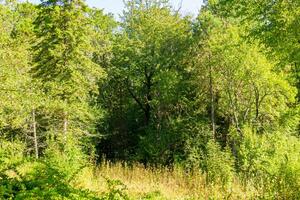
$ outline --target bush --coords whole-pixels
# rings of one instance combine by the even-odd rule
[[[99,199],[89,191],[80,189],[73,186],[72,182],[83,167],[86,161],[78,145],[65,143],[65,148],[61,149],[58,144],[49,144],[49,147],[46,151],[45,158],[38,161],[34,161],[29,158],[22,157],[23,153],[21,150],[22,145],[18,143],[11,143],[1,140],[0,157],[1,166],[0,175],[0,199],[60,199]]]
[[[220,145],[214,141],[211,140],[207,145],[207,155],[205,159],[205,165],[206,163],[205,169],[207,174],[207,178],[208,182],[213,183],[221,183],[225,186],[231,183],[233,179],[234,173],[234,160],[231,155],[230,150],[226,149],[222,152]]]
[[[211,131],[209,131],[209,127],[203,122],[199,122],[184,120],[180,118],[170,119],[169,123],[167,127],[162,127],[161,130],[155,130],[155,128],[150,128],[146,130],[146,135],[142,137],[139,146],[139,150],[137,154],[139,158],[138,160],[161,165],[180,165],[189,170],[197,168],[198,170],[200,161],[203,159],[203,152],[205,151],[207,142],[211,139]]]
[[[278,132],[272,133],[264,133],[260,135],[254,132],[250,129],[245,129],[244,134],[244,138],[240,145],[237,162],[240,173],[245,182],[250,179],[253,179],[256,183],[256,187],[263,198],[280,199],[300,199],[300,144],[299,139],[287,133],[286,134]]]
[[[25,146],[24,144],[18,141],[12,142],[8,141],[4,139],[0,138],[0,173],[3,173],[10,168],[21,162],[22,163]]]
[[[13,199],[18,192],[24,188],[24,186],[20,180],[20,173],[18,169],[25,163],[24,152],[25,146],[22,142],[16,141],[12,142],[0,137],[0,199]]]
[[[113,180],[106,178],[107,183],[108,187],[108,192],[102,195],[102,196],[101,200],[129,200],[129,198],[126,192],[127,187],[119,180]]]
[[[155,191],[150,193],[149,193],[145,195],[142,199],[143,200],[165,200],[167,199],[163,197],[160,191]]]

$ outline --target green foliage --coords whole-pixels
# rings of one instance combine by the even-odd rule
[[[64,174],[65,179],[73,179],[76,174],[85,167],[88,166],[88,158],[83,152],[82,148],[77,144],[76,143],[74,139],[68,138],[67,142],[51,141],[49,145],[48,143],[48,148],[46,149],[44,157],[45,157],[46,163],[54,169],[58,171],[61,175]]]
[[[233,179],[234,175],[234,160],[230,151],[226,148],[225,150],[221,150],[221,148],[219,144],[218,144],[214,141],[209,141],[207,145],[207,154],[205,160],[205,171],[207,174],[207,181],[213,184],[220,183],[224,186],[225,186],[231,183]]]
[[[1,137],[0,144],[0,170],[1,176],[5,174],[5,171],[11,168],[11,166],[12,166],[19,163],[23,160],[24,149],[25,147],[23,143],[19,141],[14,142],[10,142],[2,138]]]
[[[0,194],[0,198],[9,199],[98,199],[94,194],[89,191],[74,187],[73,185],[77,175],[84,166],[83,163],[87,163],[79,148],[73,148],[77,146],[73,144],[71,148],[66,148],[62,151],[52,145],[49,148],[46,152],[46,157],[42,160],[35,162],[30,162],[22,156],[24,147],[22,148],[23,145],[17,142],[16,143],[6,142],[5,140],[1,140],[1,146],[0,150],[1,158],[0,184],[1,182]]]
[[[155,165],[156,164],[170,165],[174,163],[184,166],[184,168],[190,170],[195,169],[199,169],[202,159],[203,161],[204,152],[206,152],[206,146],[208,142],[212,137],[208,126],[204,123],[185,120],[180,118],[175,120],[168,120],[168,128],[162,130],[158,132],[153,128],[148,129],[145,136],[141,138],[138,151],[138,160],[151,163]]]
[[[199,86],[200,92],[208,94],[206,99],[209,99],[209,90],[208,88],[210,75],[212,79],[213,95],[216,100],[217,116],[225,120],[228,125],[240,130],[245,124],[255,125],[259,129],[277,126],[280,118],[288,109],[288,105],[295,102],[296,89],[290,86],[285,75],[281,73],[276,73],[276,61],[274,57],[272,62],[265,55],[263,46],[259,45],[254,41],[250,44],[245,41],[243,37],[245,33],[243,27],[236,26],[228,20],[223,22],[220,18],[212,16],[209,12],[199,16],[200,23],[203,22],[203,27],[206,29],[207,33],[200,41],[202,51],[196,58],[199,64],[199,68],[194,69],[198,77],[196,81],[201,80]]]
[[[97,63],[99,65],[104,68],[107,68],[110,64],[112,57],[112,46],[113,32],[117,27],[118,24],[114,19],[112,15],[106,15],[103,10],[93,8],[88,11],[90,20],[91,20],[91,26],[92,31],[91,42],[93,49],[93,62]]]
[[[36,26],[36,34],[40,39],[34,48],[36,51],[35,56],[35,62],[36,64],[33,70],[34,77],[41,79],[44,89],[48,94],[65,101],[69,103],[75,101],[85,102],[89,91],[93,88],[97,78],[101,75],[101,68],[94,63],[88,55],[92,51],[90,34],[91,32],[88,19],[85,16],[87,9],[85,5],[80,1],[74,1],[70,2],[66,1],[47,1],[40,5],[39,14],[35,22]]]
[[[257,189],[263,188],[263,191],[261,195],[269,198],[292,199],[298,199],[299,197],[300,172],[299,147],[299,139],[287,133],[281,132],[257,134],[250,129],[245,129],[245,136],[240,145],[237,162],[238,164],[240,173],[245,181],[251,179],[255,180]]]
[[[140,199],[145,200],[165,200],[166,198],[165,199],[159,191],[155,191],[147,194],[142,198]]]
[[[289,2],[281,0],[276,1],[262,0],[258,2],[253,0],[245,1],[238,1],[234,0],[230,1],[222,0],[216,1],[209,1],[207,7],[210,10],[217,15],[222,17],[239,19],[239,24],[247,28],[247,35],[256,39],[270,48],[268,54],[272,59],[274,55],[280,57],[279,65],[282,70],[289,73],[290,77],[291,77],[289,81],[298,88],[298,101],[299,99],[299,88],[300,84],[299,63],[300,59],[299,48],[299,36],[297,31],[300,17],[300,6],[299,1],[293,1]]]
[[[15,171],[16,167],[23,163],[24,146],[25,145],[20,142],[10,142],[2,138],[1,137],[0,144],[0,198],[3,199],[8,199],[12,198],[14,193],[16,193],[16,190],[23,186],[17,180],[17,175]]]
[[[107,119],[108,131],[112,133],[108,140],[114,140],[117,134],[117,139],[122,138],[125,142],[119,147],[114,148],[125,152],[117,152],[119,158],[126,157],[133,151],[137,150],[148,155],[138,155],[137,157],[147,157],[146,160],[160,160],[159,155],[169,151],[169,146],[178,147],[178,142],[181,146],[180,136],[171,131],[177,129],[179,133],[185,130],[179,130],[180,125],[176,126],[175,124],[180,124],[182,119],[181,114],[186,116],[194,114],[186,112],[190,103],[189,93],[184,89],[190,85],[185,78],[189,75],[186,71],[185,56],[188,50],[191,34],[190,22],[188,18],[182,18],[161,1],[150,3],[129,1],[121,23],[122,32],[116,34],[114,41],[112,65],[107,69],[109,82],[104,86],[104,99],[103,103],[107,109],[108,113]],[[173,157],[168,155],[163,155],[162,163],[166,161],[165,157]],[[150,146],[155,144],[155,148]]]
[[[7,6],[0,4],[0,83],[0,96],[1,100],[0,107],[0,128],[1,132],[10,132],[16,134],[19,132],[24,133],[27,131],[28,125],[27,120],[32,108],[31,107],[36,101],[36,95],[32,95],[35,91],[38,95],[31,83],[32,80],[29,74],[31,58],[30,48],[31,46],[30,40],[34,38],[32,28],[33,27],[32,22],[34,20],[36,11],[34,7],[31,4],[27,3],[25,4],[12,4],[11,6]]]
[[[5,0],[0,3],[0,193],[0,199],[130,199],[127,186],[118,180],[107,179],[108,192],[96,193],[83,189],[77,179],[86,166],[91,167],[89,154],[95,155],[95,146],[99,156],[105,155],[108,159],[120,159],[133,162],[137,161],[150,166],[167,166],[171,169],[178,167],[192,174],[201,170],[206,177],[208,187],[231,191],[235,182],[243,181],[245,191],[254,190],[253,198],[270,199],[300,199],[299,121],[300,117],[299,96],[299,71],[300,59],[299,32],[300,6],[298,1],[272,1],[208,0],[196,20],[182,16],[172,8],[169,0],[127,0],[120,22],[116,22],[110,14],[106,15],[103,10],[88,7],[83,0],[43,0],[40,5],[14,0]],[[164,199],[163,195],[158,192],[146,194],[142,199]],[[30,156],[35,152],[35,160]]]
[[[100,66],[93,62],[92,55],[95,51],[92,44],[92,36],[94,32],[91,20],[87,16],[89,11],[86,5],[81,1],[44,1],[39,7],[39,11],[38,16],[34,23],[37,40],[34,47],[34,66],[31,72],[36,82],[41,85],[41,89],[47,96],[50,100],[44,108],[49,112],[56,113],[51,117],[65,124],[63,130],[66,135],[68,129],[82,135],[90,132],[90,128],[93,126],[97,113],[92,105],[93,99],[90,97],[97,93],[97,84],[104,74]]]
[[[108,192],[102,195],[101,200],[128,200],[130,199],[126,193],[126,185],[125,185],[119,180],[114,180],[106,179],[108,187]]]

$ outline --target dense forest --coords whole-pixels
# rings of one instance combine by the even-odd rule
[[[168,0],[124,0],[124,9],[118,20],[111,14],[106,14],[103,10],[89,7],[83,0],[42,0],[39,5],[17,0],[0,0],[0,199],[100,199],[104,200],[159,199],[300,199],[300,16],[300,0],[207,0],[196,17],[181,14],[180,8],[172,7]]]

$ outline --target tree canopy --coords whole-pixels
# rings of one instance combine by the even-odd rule
[[[0,1],[0,199],[52,198],[52,196],[70,199],[94,199],[98,195],[77,188],[69,181],[87,165],[100,164],[104,158],[112,162],[139,163],[146,167],[157,167],[166,166],[171,169],[181,168],[187,175],[198,171],[205,175],[205,181],[210,184],[220,183],[223,188],[230,187],[234,180],[238,180],[255,191],[253,198],[270,199],[299,199],[300,177],[299,143],[300,117],[299,94],[300,84],[300,5],[299,1],[273,0],[249,1],[231,0],[206,0],[197,17],[182,14],[167,0],[125,0],[123,13],[117,21],[103,10],[89,7],[84,0],[43,0],[38,4],[13,0]],[[121,196],[122,191],[117,189],[108,181],[113,192]],[[29,164],[33,172],[19,173]],[[254,187],[250,182],[257,183]]]

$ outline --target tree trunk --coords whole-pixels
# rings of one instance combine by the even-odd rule
[[[33,109],[32,112],[32,122],[33,130],[34,142],[35,156],[37,160],[39,157],[38,145],[37,132],[36,123],[37,125],[36,120],[35,113],[35,109]]]
[[[151,107],[150,103],[152,99],[151,92],[151,80],[149,80],[151,79],[147,80],[147,91],[146,98],[145,113],[145,125],[148,126],[151,118]]]
[[[259,101],[260,97],[258,96],[260,96],[258,88],[254,85],[255,99],[255,117],[256,123],[258,121],[259,113]]]
[[[64,116],[64,120],[63,129],[64,139],[66,142],[67,138],[68,126],[68,124],[67,111],[66,113],[65,111]]]
[[[211,109],[211,119],[212,133],[215,139],[216,139],[216,133],[215,118],[215,114],[214,97],[214,92],[213,83],[212,70],[212,66],[210,66],[209,73],[210,78],[209,76],[210,93],[210,97]]]

